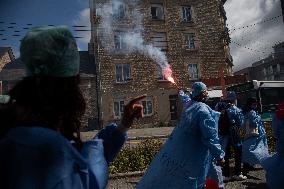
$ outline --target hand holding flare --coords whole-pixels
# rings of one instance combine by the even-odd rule
[[[143,117],[143,106],[137,102],[139,102],[139,101],[146,97],[146,95],[142,95],[137,97],[136,97],[129,102],[124,108],[124,112],[119,129],[124,132],[130,128],[135,118],[138,119]]]

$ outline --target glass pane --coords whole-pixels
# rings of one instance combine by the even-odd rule
[[[152,101],[147,101],[147,112],[148,116],[150,114],[152,114]]]
[[[124,81],[128,81],[130,77],[130,68],[129,64],[124,64],[123,67],[123,77]]]
[[[142,101],[143,110],[143,114],[146,115],[147,111],[146,113],[146,101]]]
[[[119,103],[118,102],[114,102],[114,112],[115,116],[119,116]]]
[[[124,108],[124,101],[120,101],[120,115],[123,116]]]
[[[157,7],[151,7],[151,14],[153,19],[157,19]]]
[[[122,74],[122,65],[118,64],[120,65],[116,65],[116,81],[118,82],[122,82],[123,81]]]

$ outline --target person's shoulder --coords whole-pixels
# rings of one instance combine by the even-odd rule
[[[202,113],[206,113],[210,114],[210,112],[214,111],[206,104],[202,102],[197,102],[196,105],[197,108],[197,112]]]

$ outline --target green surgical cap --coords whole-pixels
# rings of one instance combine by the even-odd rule
[[[21,60],[25,63],[27,76],[43,76],[66,77],[76,76],[79,72],[79,54],[75,39],[67,28],[63,26],[46,26],[44,27],[37,27],[30,30],[23,39],[21,43],[20,50],[20,56]]]
[[[200,82],[195,82],[192,86],[192,93],[193,97],[197,97],[197,96],[201,95],[201,93],[207,89],[206,85],[204,83]]]

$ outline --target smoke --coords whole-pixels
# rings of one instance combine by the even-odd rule
[[[99,17],[100,22],[98,31],[101,38],[101,43],[105,50],[111,53],[114,48],[114,36],[119,33],[120,38],[119,39],[123,45],[122,53],[126,54],[131,53],[138,52],[150,58],[157,64],[160,66],[166,78],[170,77],[172,73],[171,69],[166,56],[160,49],[153,46],[153,44],[147,44],[143,38],[142,34],[144,30],[142,22],[143,20],[143,16],[137,7],[139,7],[137,0],[128,0],[126,4],[123,3],[122,0],[112,0],[112,2],[101,4],[97,6],[96,12]],[[124,17],[121,19],[127,19],[127,27],[121,28],[117,28],[117,17]],[[126,11],[121,11],[124,9]]]

